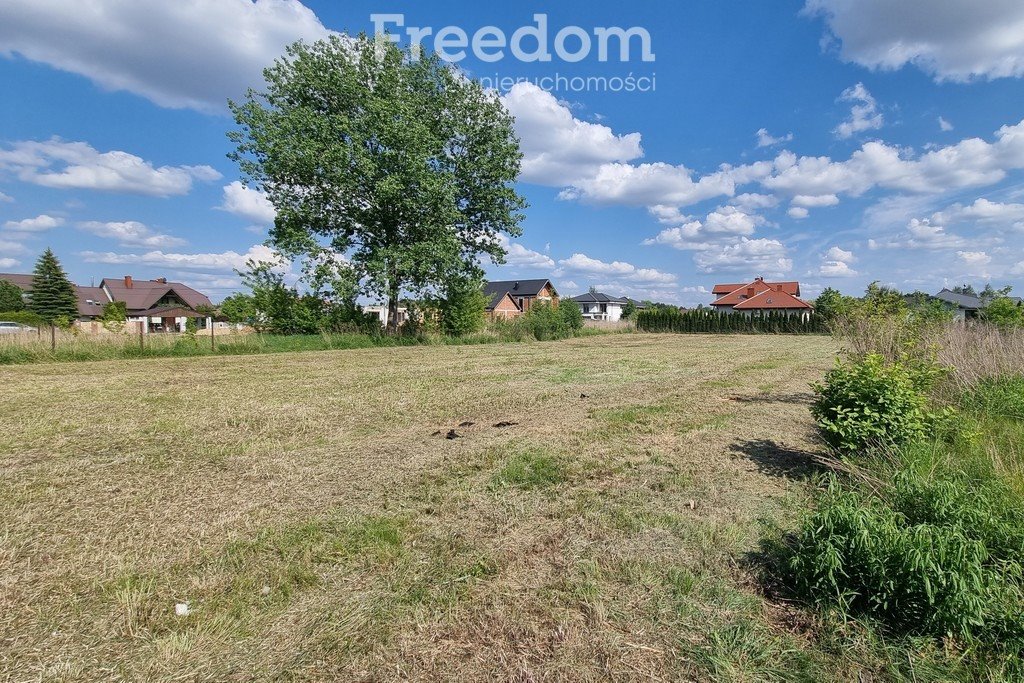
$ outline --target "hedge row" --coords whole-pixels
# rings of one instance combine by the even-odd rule
[[[828,333],[827,325],[822,316],[812,313],[805,315],[791,315],[781,312],[748,315],[701,309],[682,312],[671,310],[638,311],[636,315],[636,325],[638,330],[653,332],[697,333],[776,334],[823,334]]]

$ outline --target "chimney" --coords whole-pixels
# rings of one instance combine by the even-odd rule
[[[748,287],[747,290],[747,298],[750,298],[754,296],[755,292],[755,291],[754,287]]]
[[[125,288],[130,289],[133,287],[133,280],[131,276],[124,276],[124,284]]]
[[[162,284],[166,284],[168,282],[167,281],[166,277],[162,277],[158,278],[155,278],[154,281]]]
[[[515,282],[513,287],[513,291],[517,291],[519,287],[519,281]]]
[[[776,287],[776,291],[781,292],[783,291],[783,285],[781,284],[777,284]]]
[[[760,282],[763,281],[763,276],[760,276],[756,278],[756,281]]]

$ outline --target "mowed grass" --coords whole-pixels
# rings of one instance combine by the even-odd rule
[[[807,385],[830,367],[836,349],[827,337],[612,335],[541,344],[394,348],[268,355],[46,364],[1,368],[0,499],[0,680],[92,681],[251,680],[852,680],[887,677],[891,663],[856,629],[822,642],[811,617],[766,597],[757,563],[759,542],[773,527],[789,525],[811,497],[813,472],[806,453],[815,450]]]

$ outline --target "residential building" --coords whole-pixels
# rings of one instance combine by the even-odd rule
[[[944,288],[932,298],[945,303],[949,309],[953,311],[955,319],[961,321],[977,319],[990,302],[991,299],[969,294],[963,294]],[[1010,297],[1018,306],[1022,305],[1022,299],[1018,297]]]
[[[745,283],[719,284],[714,286],[712,293],[718,297],[711,305],[714,310],[749,315],[758,315],[773,312],[783,312],[793,315],[807,315],[814,310],[812,305],[800,299],[800,285],[797,281],[777,282],[767,282],[761,276],[751,282]]]
[[[546,302],[556,306],[560,297],[554,287],[548,279],[531,279],[527,280],[494,281],[485,283],[483,291],[488,300],[487,313],[493,317],[516,317],[527,311],[537,302]],[[515,306],[510,307],[505,295]]]
[[[182,283],[169,282],[164,278],[149,280],[137,280],[130,276],[114,279],[104,278],[98,286],[86,286],[74,285],[79,313],[76,323],[85,331],[99,331],[98,320],[102,317],[104,305],[111,302],[125,302],[129,326],[138,329],[141,325],[143,333],[158,332],[183,332],[189,318],[196,319],[198,328],[205,329],[211,322],[208,312],[199,309],[213,308],[208,296]],[[27,293],[32,289],[32,274],[10,274],[0,273],[0,279],[8,280]]]
[[[571,300],[580,306],[584,319],[609,322],[618,322],[621,318],[623,309],[630,301],[625,298],[614,297],[598,292],[589,292],[572,298]]]

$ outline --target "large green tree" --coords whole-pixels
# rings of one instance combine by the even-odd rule
[[[73,286],[52,250],[48,248],[40,257],[35,266],[29,298],[28,309],[36,314],[48,324],[74,320],[78,315],[76,294]]]
[[[5,312],[18,312],[24,310],[25,307],[22,290],[17,286],[7,280],[0,279],[0,311]]]
[[[266,92],[250,91],[243,103],[229,103],[239,128],[228,135],[237,145],[233,154],[247,182],[265,192],[277,211],[270,241],[286,257],[316,256],[325,251],[346,256],[359,275],[362,292],[389,301],[389,327],[395,329],[400,295],[429,295],[454,278],[480,278],[482,258],[503,263],[502,233],[517,237],[525,201],[513,189],[522,160],[511,117],[497,97],[432,55],[416,59],[392,43],[362,36],[355,38],[334,37],[312,44],[296,43],[265,72]]]

